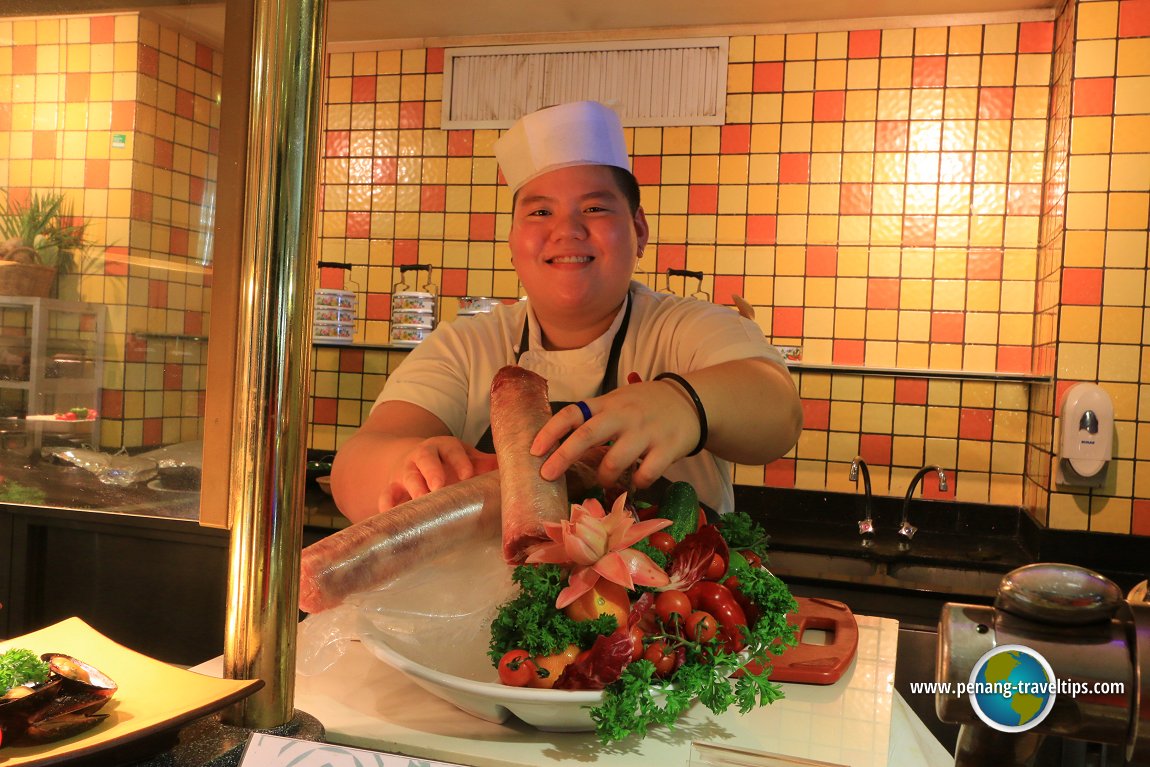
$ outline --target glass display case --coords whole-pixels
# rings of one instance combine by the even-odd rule
[[[105,309],[103,305],[34,297],[0,296],[0,433],[4,450],[32,456],[38,453],[46,440],[64,443],[91,442],[98,422],[102,379]]]

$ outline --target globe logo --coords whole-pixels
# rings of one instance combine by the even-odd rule
[[[1044,657],[1033,649],[1020,645],[1003,645],[994,648],[983,655],[973,668],[968,686],[971,703],[975,712],[984,723],[997,730],[1005,732],[1020,732],[1028,730],[1040,724],[1050,712],[1056,699],[1057,681],[1050,665]]]

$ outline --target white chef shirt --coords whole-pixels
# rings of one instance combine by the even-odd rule
[[[586,346],[578,349],[553,351],[543,349],[539,326],[526,300],[501,306],[491,312],[440,324],[389,377],[375,404],[393,400],[412,402],[437,416],[457,438],[473,446],[489,426],[489,395],[491,381],[499,368],[515,362],[525,315],[528,319],[529,343],[518,364],[548,379],[551,401],[575,401],[594,398],[602,381],[612,340],[622,320],[622,308],[607,332]],[[783,366],[783,356],[766,341],[760,327],[730,309],[704,301],[655,292],[640,283],[631,282],[632,312],[620,356],[616,387],[625,386],[628,373],[637,372],[645,382],[664,372],[684,373],[738,359],[762,358]],[[695,456],[678,460],[664,473],[668,480],[692,482],[702,502],[723,514],[734,508],[730,464],[705,450]],[[768,407],[765,403],[746,403],[748,407]]]

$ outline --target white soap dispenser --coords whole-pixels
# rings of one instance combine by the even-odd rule
[[[1079,383],[1067,389],[1062,410],[1062,435],[1058,477],[1059,484],[1096,487],[1104,484],[1108,463],[1112,457],[1114,433],[1112,400],[1105,390],[1093,383]]]

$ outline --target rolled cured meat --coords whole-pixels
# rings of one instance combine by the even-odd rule
[[[498,471],[492,471],[456,483],[402,504],[343,529],[304,549],[301,556],[300,609],[309,613],[316,613],[336,606],[353,594],[378,588],[412,567],[443,554],[461,543],[494,534],[500,523],[500,479]]]
[[[530,447],[536,435],[551,416],[546,379],[519,366],[513,365],[501,368],[493,379],[490,396],[491,430],[499,467],[501,494],[503,541],[502,548],[504,558],[510,565],[524,562],[527,547],[548,539],[544,530],[544,522],[558,522],[569,518],[569,508],[565,476],[553,481],[542,480],[540,469],[547,456],[532,456]]]

